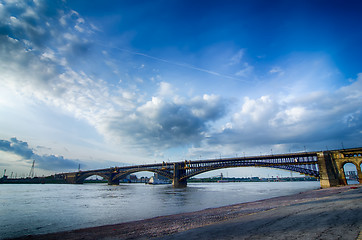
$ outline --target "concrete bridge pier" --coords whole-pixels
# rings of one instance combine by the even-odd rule
[[[347,181],[346,176],[344,170],[344,165],[347,163],[351,163],[355,165],[357,172],[357,176],[360,184],[362,184],[362,174],[361,170],[362,154],[361,150],[357,149],[347,150],[340,150],[321,152],[318,153],[318,164],[320,176],[320,183],[322,188],[326,188],[341,185],[347,185]]]
[[[180,179],[182,175],[185,175],[186,173],[185,167],[185,163],[174,163],[174,170],[173,181],[172,183],[173,187],[178,188],[186,187],[187,185],[187,180],[185,179]]]
[[[336,186],[343,184],[341,180],[342,180],[340,176],[339,177],[339,172],[330,152],[319,152],[318,155],[318,166],[320,174],[320,182],[321,188],[326,188]]]
[[[119,179],[114,179],[114,176],[118,173],[111,173],[108,179],[108,185],[119,185],[120,181]]]
[[[187,181],[185,180],[173,179],[172,185],[174,186],[172,187],[179,188],[187,187]]]
[[[114,180],[108,179],[108,185],[119,185],[119,182],[121,181],[117,180]]]
[[[69,184],[81,184],[84,182],[79,181],[78,174],[79,173],[69,173],[71,174],[66,174],[64,177],[65,182]]]

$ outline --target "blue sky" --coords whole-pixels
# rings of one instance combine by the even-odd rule
[[[32,161],[35,160],[38,174],[77,170],[79,164],[85,169],[148,163],[263,154],[333,149],[361,146],[362,126],[362,68],[361,63],[362,47],[361,16],[362,4],[357,1],[159,1],[8,1],[0,0],[0,169],[22,173],[29,172]],[[267,173],[256,169],[239,170],[244,175]]]

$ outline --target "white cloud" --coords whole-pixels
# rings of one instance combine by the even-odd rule
[[[277,75],[281,76],[285,73],[284,72],[280,67],[273,67],[269,72],[269,73],[274,74],[279,74]]]
[[[164,82],[160,82],[159,85],[159,93],[157,93],[161,96],[168,97],[172,97],[174,94],[174,90],[173,92],[172,85],[170,83]]]
[[[308,113],[304,107],[300,106],[295,106],[297,107],[292,107],[283,111],[278,112],[274,119],[271,120],[271,124],[272,126],[276,126],[279,124],[280,124],[284,126],[288,126],[299,123],[309,114],[314,114],[312,113]]]
[[[261,125],[265,124],[265,120],[270,118],[277,110],[276,105],[272,99],[268,96],[263,96],[258,99],[251,99],[247,97],[244,98],[244,102],[242,106],[241,111],[233,115],[233,125],[237,126],[240,128],[249,127],[250,123]]]
[[[240,50],[233,56],[232,57],[230,60],[229,65],[235,65],[240,64],[241,61],[245,53],[245,49],[242,49]]]
[[[230,122],[226,123],[221,129],[220,133],[212,135],[208,143],[213,144],[225,143],[237,146],[258,146],[282,144],[286,144],[290,145],[297,144],[302,145],[308,143],[318,145],[329,143],[339,144],[342,139],[347,139],[352,143],[357,144],[362,125],[361,121],[362,115],[362,80],[360,74],[356,81],[350,85],[342,87],[332,92],[325,92],[307,93],[303,96],[296,96],[292,97],[283,95],[276,95],[264,96],[255,99],[245,98],[239,111],[234,114]]]
[[[142,83],[145,81],[140,77],[136,77],[135,80],[137,83]]]
[[[253,71],[254,67],[245,62],[245,63],[242,64],[242,68],[238,70],[235,74],[235,76],[242,77],[246,78],[246,77],[250,76]]]
[[[81,32],[81,33],[85,31],[82,27],[79,27],[81,26],[77,24],[77,26],[76,24],[74,28],[78,31]]]

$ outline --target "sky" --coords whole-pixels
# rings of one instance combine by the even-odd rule
[[[15,0],[0,0],[0,169],[24,175],[28,173],[34,159],[37,175],[78,170],[79,163],[82,170],[141,164],[218,158],[361,147],[362,131],[362,30],[362,2],[350,0],[317,0],[291,1],[265,0],[217,1],[159,0],[151,1],[71,0],[67,1]],[[240,176],[275,174],[272,170],[238,169]]]

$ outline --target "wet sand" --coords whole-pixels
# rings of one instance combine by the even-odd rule
[[[40,235],[25,236],[17,239],[94,239],[174,239],[254,239],[362,239],[362,185],[355,185],[315,190],[293,195],[217,208],[207,209],[201,211],[165,216],[125,223]]]

